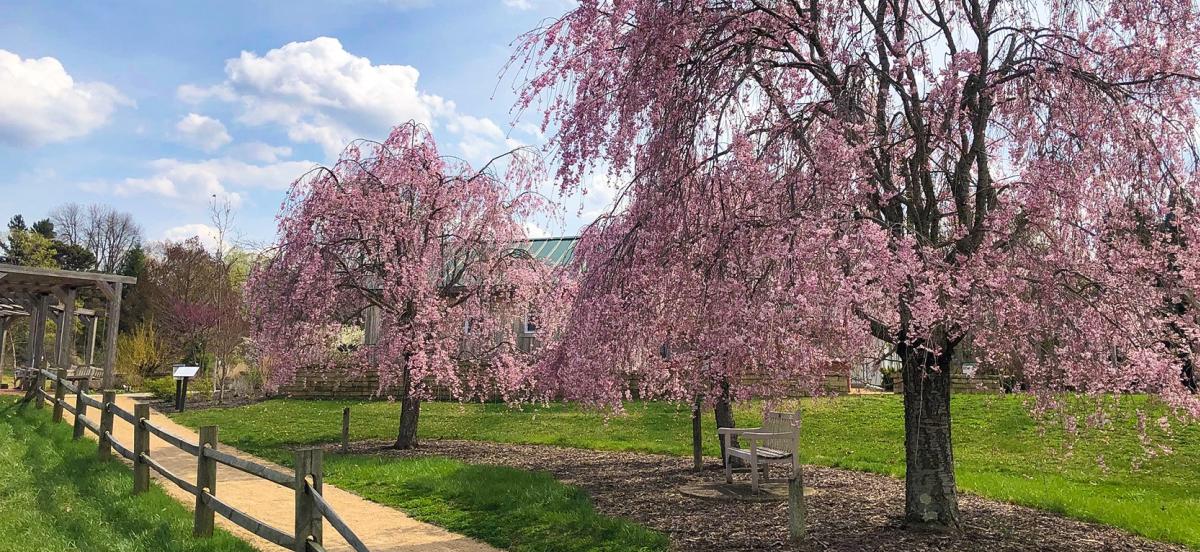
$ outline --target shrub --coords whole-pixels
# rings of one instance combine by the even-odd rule
[[[175,393],[176,385],[173,377],[167,376],[166,377],[148,378],[143,380],[141,386],[143,390],[149,392],[159,399],[166,400],[173,400]]]
[[[136,387],[145,379],[156,373],[164,366],[166,359],[166,351],[151,320],[138,325],[132,332],[119,336],[117,344],[117,370],[128,384]]]
[[[141,389],[152,394],[158,399],[170,401],[175,398],[176,382],[173,376],[164,376],[153,378],[147,378],[142,381]],[[188,383],[188,398],[198,398],[202,400],[210,400],[212,395],[212,382],[209,376],[195,378]]]

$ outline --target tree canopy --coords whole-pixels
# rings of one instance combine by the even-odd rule
[[[738,388],[759,377],[755,392],[779,395],[796,379],[811,381],[834,359],[863,359],[869,335],[891,345],[904,363],[909,523],[958,524],[950,438],[949,379],[954,351],[968,338],[982,363],[1039,391],[1150,392],[1191,416],[1200,416],[1200,399],[1181,383],[1200,337],[1194,308],[1168,308],[1194,303],[1197,264],[1195,202],[1200,192],[1195,137],[1200,86],[1200,13],[1192,0],[1027,2],[1001,0],[937,1],[585,0],[568,14],[525,36],[516,61],[533,75],[521,96],[521,107],[542,106],[564,189],[575,191],[595,168],[629,178],[616,209],[586,231],[579,259],[588,265],[555,374],[612,402],[620,399],[620,381],[635,372],[649,394],[687,400],[728,380]],[[651,355],[666,343],[673,354]]]
[[[396,128],[384,143],[360,141],[348,147],[335,167],[318,169],[293,184],[280,218],[278,245],[251,274],[248,294],[255,344],[273,363],[273,385],[289,381],[300,367],[349,363],[378,370],[380,392],[403,399],[415,430],[416,400],[430,396],[435,385],[449,389],[457,397],[471,397],[499,393],[508,398],[532,391],[536,382],[527,377],[534,353],[519,345],[516,322],[531,309],[539,314],[540,332],[553,333],[563,301],[553,301],[559,288],[548,267],[530,258],[521,247],[526,238],[521,221],[546,207],[543,199],[533,192],[537,167],[519,153],[507,156],[504,177],[496,175],[492,164],[476,171],[462,161],[441,156],[429,132],[413,122]],[[347,331],[364,326],[379,339],[338,349]]]

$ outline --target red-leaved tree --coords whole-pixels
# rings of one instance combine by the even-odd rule
[[[255,346],[273,363],[272,386],[291,380],[299,368],[345,364],[378,369],[380,393],[399,398],[402,405],[397,448],[415,446],[420,401],[440,386],[463,399],[496,394],[508,400],[527,397],[539,387],[528,375],[537,352],[518,346],[518,322],[530,311],[537,312],[540,333],[552,334],[568,304],[559,294],[570,292],[569,283],[560,283],[551,268],[531,258],[521,246],[526,239],[522,221],[548,206],[532,189],[539,173],[531,160],[519,154],[506,155],[505,179],[493,173],[492,164],[476,171],[462,161],[441,156],[429,132],[413,122],[396,128],[384,143],[358,142],[348,148],[334,167],[317,169],[293,184],[279,219],[279,244],[251,274],[248,291]],[[367,326],[368,340],[345,353],[347,330]]]
[[[577,8],[524,37],[516,61],[531,73],[520,107],[543,102],[564,189],[574,191],[592,168],[632,175],[617,208],[587,231],[578,257],[587,268],[560,355],[544,376],[581,395],[617,401],[630,373],[641,381],[643,394],[680,399],[717,395],[722,385],[777,397],[796,382],[813,384],[830,361],[862,355],[869,335],[892,345],[903,366],[907,521],[912,525],[956,526],[959,522],[952,454],[949,386],[953,354],[968,338],[981,362],[1042,392],[1153,392],[1181,411],[1200,416],[1200,401],[1185,383],[1200,334],[1193,305],[1197,278],[1197,163],[1196,148],[1200,15],[1194,0],[1103,1],[912,0],[582,0]]]

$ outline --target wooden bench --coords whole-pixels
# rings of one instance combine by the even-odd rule
[[[74,366],[67,372],[66,380],[77,385],[81,382],[87,382],[89,389],[91,380],[100,376],[100,370],[94,366]]]
[[[38,372],[34,369],[26,367],[15,367],[14,371],[15,389],[27,389],[37,377]]]
[[[790,464],[793,474],[799,471],[798,449],[800,430],[800,412],[790,413],[768,412],[764,417],[763,426],[758,428],[719,428],[718,433],[723,439],[726,482],[732,484],[732,469],[730,458],[740,458],[749,462],[753,492],[757,492],[759,487],[759,469],[762,469],[762,481],[769,482],[769,465],[774,464]],[[739,439],[739,444],[742,448],[733,446],[732,441],[735,436]]]

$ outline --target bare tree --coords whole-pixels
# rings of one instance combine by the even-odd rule
[[[66,203],[51,211],[50,218],[54,223],[58,239],[66,244],[84,247],[96,257],[96,264],[94,268],[104,272],[112,272],[117,270],[128,251],[142,242],[142,231],[129,213],[119,211],[108,205],[94,204],[83,206],[76,203]]]
[[[134,221],[130,214],[117,211],[110,206],[94,204],[88,207],[88,226],[86,247],[96,255],[100,271],[109,272],[116,270],[126,253],[142,239],[141,229]]]
[[[243,344],[248,328],[242,304],[241,282],[236,282],[234,266],[237,257],[229,255],[237,240],[230,242],[234,226],[234,215],[232,207],[227,200],[218,200],[215,195],[209,205],[210,220],[214,229],[216,243],[213,255],[222,283],[214,288],[212,299],[215,311],[221,314],[213,320],[213,326],[209,332],[208,341],[215,360],[213,380],[218,402],[223,402],[225,389],[235,360]]]
[[[84,245],[89,225],[84,208],[76,203],[72,202],[58,206],[50,212],[49,216],[55,227],[58,239],[64,243],[73,246]]]

